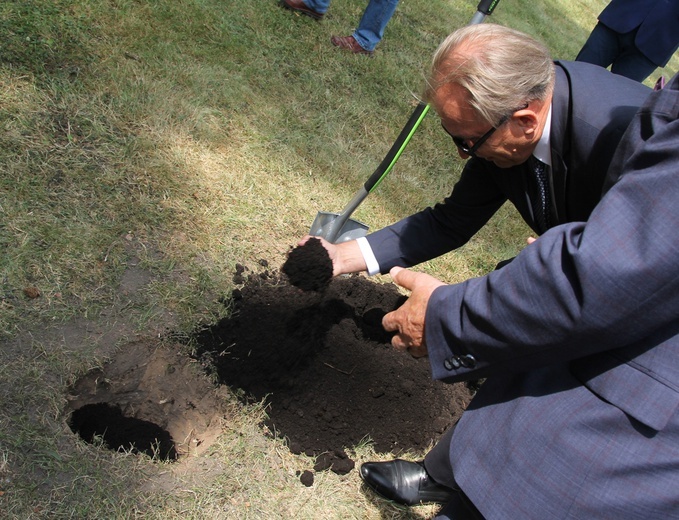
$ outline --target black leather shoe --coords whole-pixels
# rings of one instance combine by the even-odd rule
[[[425,469],[423,463],[406,461],[401,459],[385,462],[369,462],[362,465],[360,469],[360,475],[368,487],[377,493],[388,499],[403,505],[415,505],[423,503],[447,503],[453,498],[456,492],[449,488],[438,484],[431,479]]]

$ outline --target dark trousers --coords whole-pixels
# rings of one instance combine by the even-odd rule
[[[605,68],[610,66],[613,73],[625,76],[636,81],[643,82],[648,76],[654,72],[657,66],[638,50],[634,42],[637,29],[624,34],[619,34],[599,22],[591,33],[588,39],[576,58],[576,61],[591,63]]]
[[[424,461],[424,465],[427,472],[432,479],[438,483],[455,490],[458,492],[454,498],[440,510],[434,520],[483,520],[483,517],[469,499],[459,487],[455,481],[452,466],[450,460],[450,445],[453,437],[454,427],[452,427],[441,437],[437,443],[426,455]]]

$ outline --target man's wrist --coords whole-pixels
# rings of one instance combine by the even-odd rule
[[[370,245],[366,237],[361,237],[356,240],[358,245],[366,266],[367,273],[371,276],[376,275],[380,273],[380,268]]]

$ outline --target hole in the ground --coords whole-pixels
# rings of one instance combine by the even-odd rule
[[[70,429],[88,443],[94,443],[97,438],[101,438],[102,442],[111,450],[120,450],[144,453],[159,460],[168,461],[173,461],[177,459],[178,455],[175,444],[168,431],[149,421],[124,416],[120,407],[105,403],[87,404],[74,411],[69,422]]]
[[[64,414],[70,428],[84,440],[91,443],[99,437],[111,450],[130,449],[164,460],[175,460],[189,454],[200,454],[210,446],[222,431],[223,424],[232,415],[235,404],[227,388],[216,387],[207,377],[199,365],[183,351],[184,347],[177,344],[148,339],[128,344],[122,347],[111,361],[100,368],[92,370],[79,379],[69,390],[68,405]]]

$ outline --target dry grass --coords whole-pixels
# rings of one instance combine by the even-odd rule
[[[344,476],[321,472],[312,488],[301,486],[296,473],[311,464],[262,432],[262,408],[242,406],[209,454],[172,465],[84,444],[70,432],[62,415],[67,386],[88,369],[101,365],[119,344],[139,334],[158,334],[169,329],[181,335],[228,312],[219,301],[233,289],[232,276],[236,263],[254,266],[263,258],[273,269],[281,265],[289,248],[306,232],[318,210],[340,211],[381,160],[411,112],[429,56],[446,34],[470,20],[476,5],[462,0],[417,0],[400,4],[374,60],[344,54],[329,46],[329,35],[348,33],[357,23],[366,2],[337,0],[322,25],[280,9],[274,2],[86,0],[28,0],[0,4],[0,249],[0,515],[4,518],[166,518],[299,518],[414,519],[431,517],[434,507],[400,508],[362,493],[357,471]],[[425,121],[388,179],[362,205],[354,216],[377,229],[446,196],[462,167],[432,114]],[[493,20],[543,37],[558,58],[573,58],[606,2],[502,0]],[[528,231],[508,206],[464,249],[418,267],[451,283],[482,274],[523,247]],[[125,291],[124,275],[131,264],[150,274],[147,282]],[[354,448],[357,462],[390,456],[374,453],[369,443]],[[676,56],[663,73],[668,77],[679,68]]]

